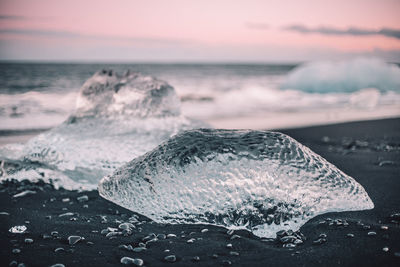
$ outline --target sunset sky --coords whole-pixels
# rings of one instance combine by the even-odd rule
[[[381,57],[389,61],[400,61],[400,0],[337,0],[333,1],[315,0],[272,1],[240,0],[203,0],[199,1],[181,0],[67,0],[0,0],[0,60],[51,60],[74,61],[112,61],[195,62],[295,62],[308,60],[337,59],[364,55]]]

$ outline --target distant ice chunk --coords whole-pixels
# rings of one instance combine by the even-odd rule
[[[133,158],[150,150],[180,131],[201,127],[205,124],[187,118],[180,114],[180,103],[173,87],[155,78],[138,73],[130,72],[120,75],[110,70],[103,70],[93,75],[82,87],[77,102],[77,106],[75,111],[66,122],[30,140],[24,145],[8,145],[0,150],[0,160],[3,160],[3,178],[25,179],[50,181],[57,187],[61,186],[67,189],[96,189],[99,179]]]
[[[99,192],[101,196],[121,206],[144,215],[160,223],[201,223],[218,225],[233,229],[246,229],[261,237],[274,237],[277,231],[285,229],[297,230],[308,220],[317,215],[328,212],[371,209],[375,206],[362,186],[324,159],[293,139],[281,133],[264,131],[224,130],[201,129],[184,132],[175,136],[151,151],[133,160],[100,181]]]
[[[173,87],[167,83],[150,76],[143,75],[139,73],[127,71],[122,76],[112,70],[102,70],[94,74],[91,78],[86,81],[82,87],[78,98],[76,111],[73,117],[77,118],[86,117],[118,117],[121,115],[143,118],[150,117],[175,116],[180,115],[180,101]]]
[[[366,88],[375,88],[382,92],[392,91],[396,92],[400,92],[400,68],[394,64],[389,64],[377,58],[355,58],[355,59],[333,62],[313,62],[302,65],[292,71],[281,85],[281,89],[295,89],[306,92],[315,93],[351,93]]]

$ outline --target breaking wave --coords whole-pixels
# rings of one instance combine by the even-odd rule
[[[375,88],[382,92],[394,91],[400,93],[400,68],[396,65],[387,63],[379,59],[373,58],[357,58],[351,60],[335,62],[314,62],[302,65],[292,71],[281,85],[281,89],[293,89],[311,93],[351,93],[366,88]]]

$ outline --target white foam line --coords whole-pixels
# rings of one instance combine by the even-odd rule
[[[232,129],[277,129],[292,128],[340,123],[346,122],[379,119],[400,117],[400,107],[396,106],[389,107],[377,108],[373,110],[361,110],[348,108],[344,109],[315,110],[311,112],[282,112],[276,113],[272,112],[259,114],[251,116],[224,118],[212,118],[205,121],[215,128]]]

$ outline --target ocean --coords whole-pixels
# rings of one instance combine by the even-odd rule
[[[26,130],[51,128],[63,122],[75,108],[77,95],[83,83],[97,71],[103,69],[110,69],[121,73],[129,69],[164,80],[174,87],[181,100],[181,109],[183,114],[188,117],[208,122],[213,126],[221,128],[270,128],[302,126],[352,120],[400,116],[400,72],[399,65],[386,63],[376,59],[362,58],[338,63],[326,62],[295,64],[122,64],[28,63],[0,63],[0,130]]]
[[[329,115],[348,119],[361,114],[365,117],[399,115],[400,91],[399,66],[376,60],[359,59],[355,61],[335,63],[312,63],[297,65],[255,65],[145,64],[141,65],[77,64],[2,64],[1,117],[3,131],[28,130],[50,128],[21,144],[6,144],[0,148],[1,180],[41,181],[70,190],[98,190],[102,197],[148,217],[159,223],[202,223],[219,225],[232,229],[247,229],[260,237],[273,238],[279,230],[297,230],[307,221],[316,215],[333,211],[372,209],[374,204],[362,186],[320,156],[292,138],[280,132],[219,129],[214,128],[271,128],[276,125],[291,127],[299,123],[310,124],[330,122]]]

